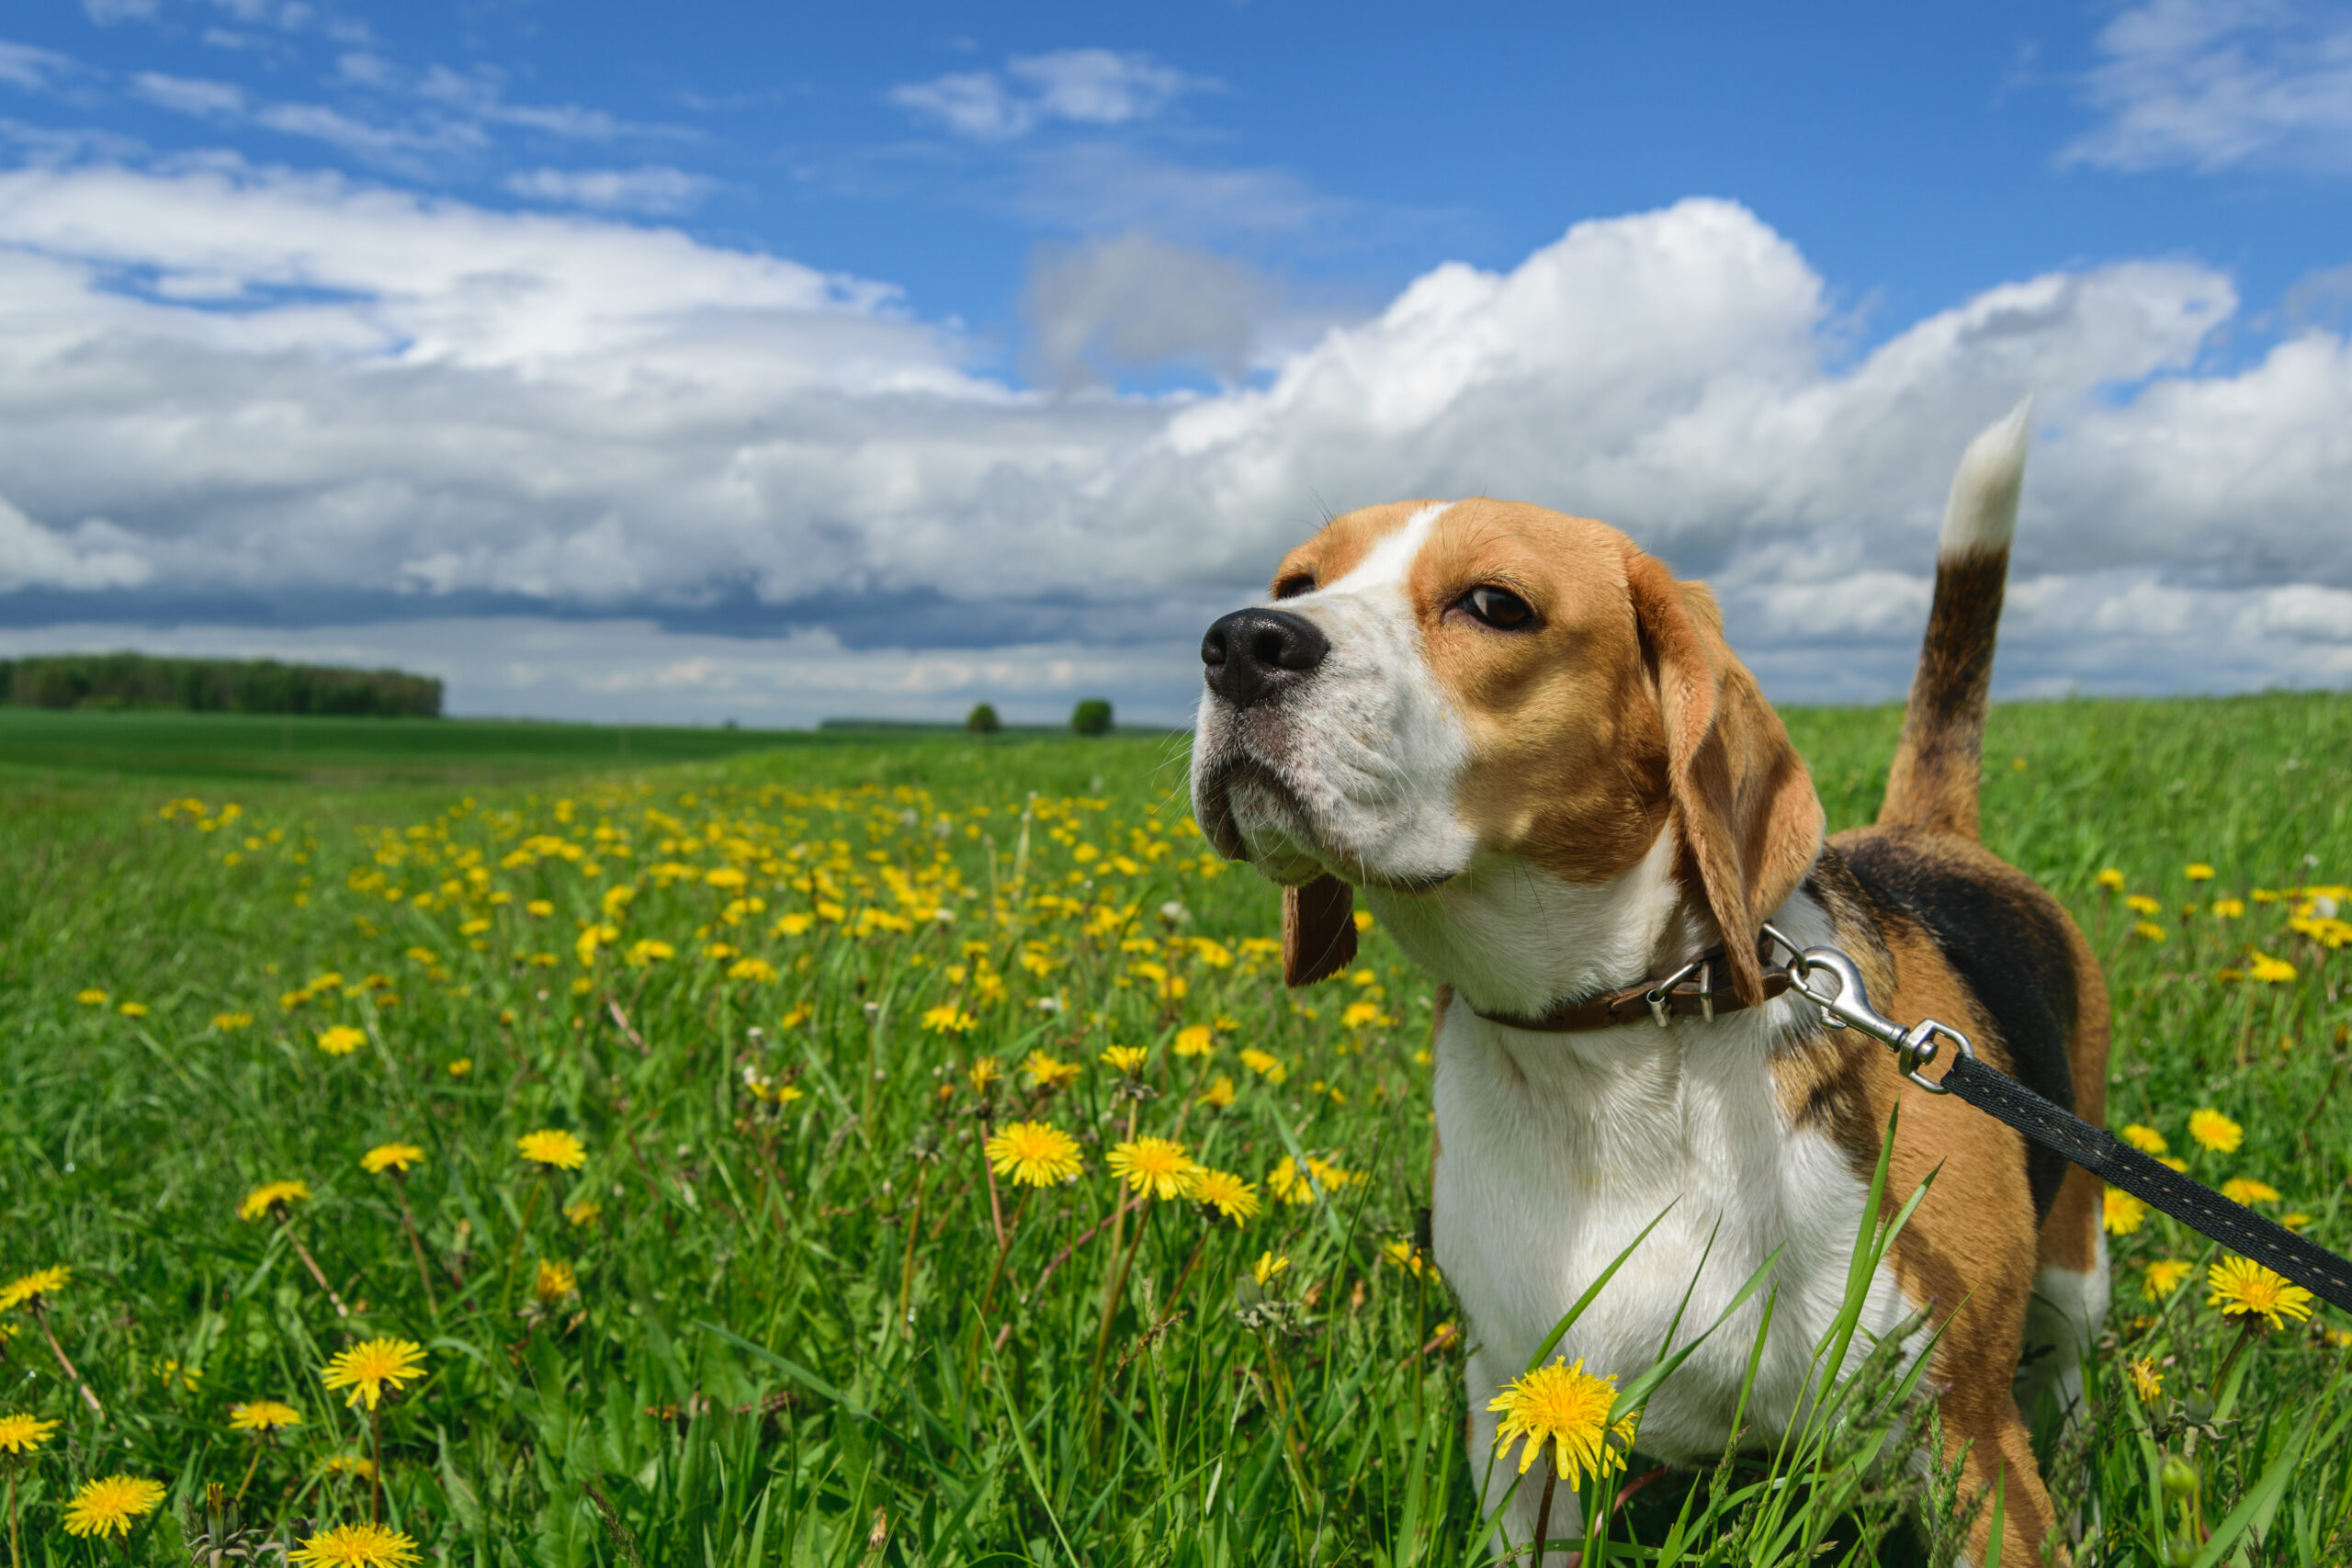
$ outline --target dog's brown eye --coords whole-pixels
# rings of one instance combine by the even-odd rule
[[[1317,586],[1313,576],[1308,574],[1297,574],[1282,580],[1274,586],[1273,596],[1276,600],[1287,599],[1313,592]]]
[[[1509,590],[1491,585],[1481,585],[1471,590],[1456,602],[1456,606],[1482,623],[1498,629],[1511,630],[1525,626],[1534,619],[1534,613],[1525,601]]]

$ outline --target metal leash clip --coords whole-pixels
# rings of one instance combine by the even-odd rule
[[[1919,1070],[1939,1055],[1938,1036],[1951,1042],[1956,1057],[1974,1058],[1973,1047],[1963,1033],[1929,1017],[1906,1030],[1871,1007],[1860,972],[1849,955],[1833,947],[1820,946],[1801,949],[1768,922],[1762,926],[1763,934],[1792,955],[1785,968],[1793,987],[1820,1008],[1827,1028],[1854,1028],[1894,1050],[1905,1077],[1923,1089],[1939,1095],[1951,1092],[1943,1084],[1925,1077]],[[1834,979],[1834,986],[1824,985],[1816,976],[1826,975]]]

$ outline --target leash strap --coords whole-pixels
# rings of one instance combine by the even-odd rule
[[[2054,1153],[2347,1313],[2352,1313],[2352,1262],[2130,1146],[1978,1059],[1964,1034],[1930,1018],[1905,1030],[1871,1008],[1860,972],[1848,953],[1830,947],[1798,948],[1768,924],[1764,934],[1793,955],[1785,970],[1795,988],[1820,1007],[1829,1028],[1855,1028],[1894,1049],[1905,1077],[1927,1092],[1954,1095]],[[1951,1045],[1953,1057],[1940,1079],[1927,1078],[1919,1069],[1939,1054],[1939,1039]]]
[[[2023,1134],[2027,1137],[2239,1254],[2271,1269],[2339,1308],[2352,1313],[2352,1262],[2122,1143],[2108,1132],[2081,1120],[1971,1055],[1959,1055],[1940,1080],[1945,1090]]]

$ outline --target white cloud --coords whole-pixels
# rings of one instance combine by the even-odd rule
[[[83,9],[91,21],[100,26],[110,26],[125,20],[153,20],[159,15],[159,0],[83,0]]]
[[[4,497],[0,497],[0,592],[29,587],[98,590],[139,587],[150,580],[151,567],[132,547],[136,542],[103,522],[86,522],[69,537],[38,525]]]
[[[585,208],[597,210],[666,215],[688,211],[702,202],[716,187],[716,181],[673,167],[647,164],[634,169],[563,170],[542,168],[515,174],[505,182],[509,191],[532,201]]]
[[[247,104],[243,90],[236,85],[210,80],[178,77],[158,73],[143,72],[133,75],[130,85],[134,95],[177,113],[213,118],[241,118],[246,113]]]
[[[885,100],[917,116],[938,122],[955,134],[979,141],[1011,141],[1051,121],[1111,127],[1155,118],[1185,94],[1216,88],[1216,83],[1156,62],[1146,54],[1077,48],[1011,59],[1002,72],[951,73],[923,83],[900,85],[888,91]]]
[[[2101,62],[2084,78],[2084,93],[2106,121],[2067,146],[2061,159],[2129,172],[2180,165],[2208,171],[2245,164],[2273,164],[2342,173],[2352,169],[2352,8],[2324,0],[2151,0],[2120,12],[2102,29],[2097,44]]]
[[[1031,353],[1042,378],[1068,387],[1093,381],[1103,372],[1175,365],[1209,369],[1231,382],[1246,372],[1260,325],[1277,303],[1277,292],[1268,278],[1227,259],[1132,231],[1112,238],[1044,247],[1034,256],[1021,307],[1032,336]]]
[[[69,56],[44,48],[0,39],[0,83],[31,91],[44,90],[53,85],[56,80],[76,73],[79,64]]]
[[[2131,263],[2008,283],[1913,324],[1856,359],[1798,249],[1739,207],[1707,200],[1577,227],[1506,274],[1442,265],[1381,311],[1281,358],[1268,383],[1203,398],[1039,397],[975,370],[975,345],[915,318],[889,288],[621,221],[432,202],[350,182],[219,166],[165,174],[81,165],[0,174],[0,491],[48,529],[104,517],[111,532],[29,535],[42,595],[0,601],[0,619],[150,618],[336,603],[363,616],[584,611],[787,637],[831,626],[855,649],[1025,647],[1157,648],[1164,696],[1190,686],[1186,632],[1256,589],[1277,557],[1331,509],[1409,495],[1511,494],[1611,520],[1722,589],[1741,649],[1790,694],[1893,695],[1905,683],[1950,468],[1970,434],[2030,390],[2039,400],[2003,680],[2119,689],[2311,679],[2345,667],[2352,578],[2352,350],[2340,333],[2309,329],[2238,369],[2201,367],[2238,306],[2225,276],[2185,263]],[[1220,333],[1170,325],[1151,291],[1106,285],[1059,319],[1077,340],[1140,354],[1215,347]],[[761,642],[722,637],[656,659],[646,667],[763,657]]]

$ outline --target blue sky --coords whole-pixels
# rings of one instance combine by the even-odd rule
[[[2171,0],[2139,6],[1475,7],[625,5],[345,5],[284,0],[21,0],[0,23],[0,649],[123,645],[430,665],[465,710],[800,722],[834,711],[950,714],[980,696],[1040,716],[1100,689],[1141,716],[1182,716],[1197,626],[1252,587],[1324,506],[1486,488],[1609,518],[1723,590],[1737,642],[1781,697],[1879,698],[1903,686],[1942,486],[1969,431],[2034,394],[2039,434],[2003,679],[2007,691],[2199,689],[2352,681],[2352,458],[2344,450],[2352,270],[2352,6]]]

